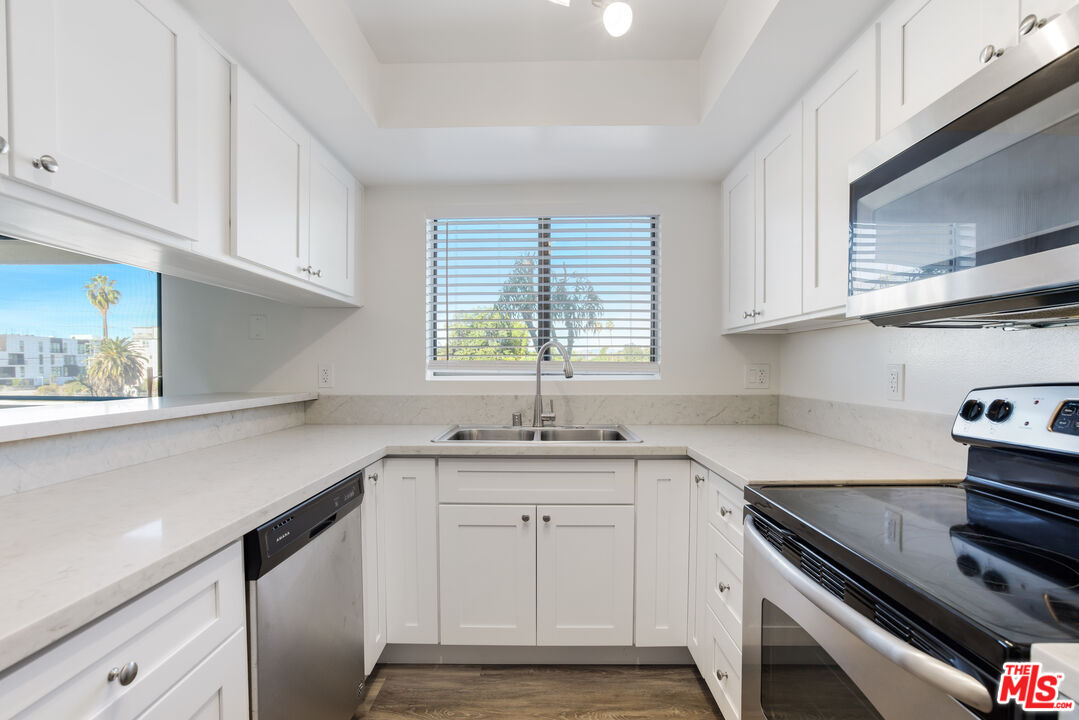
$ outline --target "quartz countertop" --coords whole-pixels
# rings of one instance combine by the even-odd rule
[[[216,394],[125,399],[100,401],[65,401],[43,400],[39,404],[22,407],[5,407],[0,414],[0,443],[64,434],[119,427],[128,425],[299,402],[317,399],[319,394],[312,392],[285,394]],[[35,397],[29,396],[26,401],[33,401]]]
[[[690,457],[737,485],[774,483],[941,482],[960,480],[962,472],[780,426],[631,426],[644,442],[600,445],[528,443],[496,444],[431,442],[446,426],[363,426],[305,425],[128,467],[0,499],[0,665],[0,669],[11,666],[239,538],[248,531],[384,456],[441,456]]]

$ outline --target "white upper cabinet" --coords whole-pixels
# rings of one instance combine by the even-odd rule
[[[1025,18],[1029,15],[1034,15],[1037,21],[1025,37],[1033,35],[1038,28],[1038,24],[1043,21],[1050,21],[1060,14],[1070,9],[1076,5],[1076,0],[1020,0],[1020,17]]]
[[[754,320],[756,261],[755,238],[755,200],[754,159],[751,155],[746,158],[727,176],[721,187],[723,210],[723,264],[724,329],[731,329],[753,324]]]
[[[9,175],[10,143],[10,129],[8,107],[8,52],[7,29],[7,0],[0,0],[0,175]]]
[[[309,178],[311,139],[306,129],[239,66],[234,66],[233,89],[233,247],[235,255],[296,277],[308,277],[304,270],[308,266],[310,189]]]
[[[881,17],[881,110],[882,134],[890,131],[975,73],[984,65],[982,53],[991,44],[995,50],[1006,50],[1017,43],[1021,0],[896,0]]]
[[[756,153],[756,279],[754,312],[757,324],[795,316],[801,312],[802,248],[802,118],[801,105],[797,103],[759,144]]]
[[[8,7],[8,38],[11,109],[11,175],[28,183],[189,238],[196,236],[197,216],[197,26],[169,0],[10,0]]]
[[[330,289],[350,296],[354,294],[356,215],[358,184],[351,174],[326,150],[316,142],[312,142],[310,173],[310,215],[309,256],[310,274],[314,281]]]
[[[843,308],[846,302],[849,240],[849,188],[848,167],[850,160],[878,138],[878,29],[876,24],[826,72],[807,93],[803,101],[804,123],[804,177],[802,279],[802,312],[809,313]]]

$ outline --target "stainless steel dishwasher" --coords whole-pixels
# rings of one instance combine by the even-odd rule
[[[344,480],[244,536],[245,565],[248,584],[248,626],[250,649],[251,707],[255,720],[349,720],[358,704],[364,678],[361,546],[361,512],[357,512],[363,499],[362,471]]]

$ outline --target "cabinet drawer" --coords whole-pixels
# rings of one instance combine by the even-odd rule
[[[536,459],[514,460],[439,460],[439,502],[476,504],[491,503],[520,504],[634,504],[634,461],[601,459],[554,460]]]
[[[708,515],[710,523],[741,553],[743,546],[743,528],[742,524],[744,501],[742,491],[715,472],[708,472]]]
[[[720,708],[724,718],[728,720],[739,720],[741,707],[741,654],[735,640],[730,637],[714,613],[708,611],[710,672],[705,677],[707,684]]]
[[[708,527],[708,551],[706,577],[708,606],[715,613],[734,640],[741,646],[742,597],[743,593],[742,571],[743,561],[742,555],[713,527]]]
[[[111,720],[134,718],[157,700],[236,631],[244,627],[244,580],[240,543],[236,543],[63,640],[49,650],[0,679],[0,705],[7,717],[44,720],[107,717]],[[128,686],[107,679],[110,669],[136,661],[139,671]]]
[[[249,702],[247,668],[247,639],[245,631],[238,630],[227,641],[143,714],[136,720],[240,720],[249,716]]]

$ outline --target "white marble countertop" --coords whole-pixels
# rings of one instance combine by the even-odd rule
[[[0,408],[0,443],[64,434],[111,428],[141,423],[168,420],[207,414],[248,409],[317,399],[318,394],[314,392],[284,394],[214,394],[114,400],[69,402],[48,400],[36,405]]]
[[[779,426],[633,426],[644,442],[630,445],[438,444],[430,442],[445,426],[346,426],[306,425],[178,455],[0,499],[0,651],[0,668],[9,667],[237,539],[250,530],[383,456],[501,455],[678,457],[687,455],[739,485],[778,482],[917,482],[958,480],[962,475],[954,470]]]
[[[1043,671],[1050,673],[1064,673],[1059,689],[1059,691],[1074,700],[1079,699],[1079,643],[1041,643],[1032,645],[1031,660],[1042,663]],[[1075,716],[1079,716],[1078,710]],[[1066,714],[1071,717],[1071,713]]]

